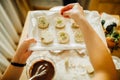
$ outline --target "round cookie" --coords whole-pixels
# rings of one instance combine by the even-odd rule
[[[56,28],[61,29],[65,27],[65,25],[64,21],[62,17],[57,17],[56,20],[56,26],[55,24]]]
[[[45,44],[49,44],[53,42],[53,34],[52,36],[51,32],[47,31],[42,31],[41,33],[41,37],[40,38],[42,43]]]
[[[59,31],[57,35],[58,39],[58,42],[62,44],[68,43],[69,41],[69,37],[68,33],[67,33],[64,31]]]
[[[76,31],[74,34],[74,36],[75,42],[79,43],[84,41],[83,36],[81,32],[82,31]]]
[[[48,28],[49,24],[45,16],[40,16],[38,19],[38,27],[42,29]]]

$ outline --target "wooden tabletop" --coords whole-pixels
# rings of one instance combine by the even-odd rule
[[[29,11],[27,16],[25,24],[23,29],[19,43],[18,47],[27,37],[27,35],[30,24],[29,25],[30,15],[31,11]],[[24,70],[20,79],[21,80],[28,80],[26,76],[26,70]],[[118,50],[113,52],[112,55],[114,55],[120,57],[120,49]],[[112,15],[116,18],[119,19],[119,23],[120,22],[120,17],[117,15]],[[120,24],[119,24],[119,25],[120,25]]]

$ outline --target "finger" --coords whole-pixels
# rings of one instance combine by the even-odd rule
[[[66,18],[71,18],[67,15],[62,15]]]
[[[67,18],[70,18],[71,13],[71,9],[70,11],[67,11],[63,13],[63,16]]]
[[[36,43],[36,40],[32,38],[32,39],[25,40],[20,46],[20,49],[24,49],[24,50],[28,49],[31,43]]]
[[[31,43],[36,43],[36,41],[33,37],[32,39],[30,39],[26,42]]]
[[[36,40],[32,38],[33,39],[29,39],[24,41],[24,45],[28,45],[28,46],[32,43],[36,43]]]
[[[29,43],[33,43],[37,41],[33,38],[29,39],[24,40]]]
[[[63,15],[64,12],[69,10],[73,8],[74,4],[68,4],[68,5],[61,9],[61,14]]]

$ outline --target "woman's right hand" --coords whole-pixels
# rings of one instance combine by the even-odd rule
[[[84,14],[83,9],[78,3],[74,3],[72,4],[68,4],[68,5],[61,9],[61,13],[64,17],[68,17],[74,19],[76,22],[79,16],[82,20],[84,18]]]

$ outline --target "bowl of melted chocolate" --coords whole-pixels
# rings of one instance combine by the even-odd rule
[[[41,60],[38,60],[33,63],[32,64],[29,69],[29,74],[30,80],[52,80],[55,74],[55,68],[52,62],[44,59],[39,59]]]

